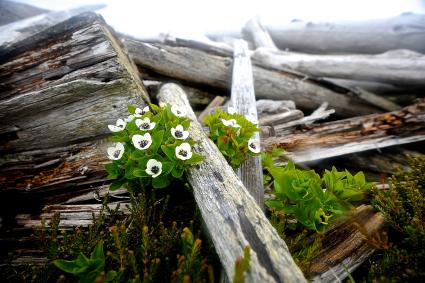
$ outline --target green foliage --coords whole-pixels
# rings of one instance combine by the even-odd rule
[[[411,171],[399,171],[389,179],[390,186],[390,190],[375,190],[375,196],[372,203],[376,209],[380,211],[390,226],[389,233],[389,238],[390,244],[381,245],[383,257],[372,264],[369,275],[369,281],[388,282],[423,282],[425,279],[425,208],[425,159],[418,157],[416,158],[410,157]]]
[[[244,249],[244,253],[242,257],[237,259],[235,263],[235,269],[234,274],[233,283],[244,283],[245,281],[245,275],[249,268],[251,258],[250,257],[250,248],[251,247],[247,246]]]
[[[38,237],[41,242],[41,247],[46,251],[47,257],[51,263],[45,269],[27,270],[32,276],[25,275],[25,278],[32,278],[32,281],[45,282],[148,282],[214,282],[214,274],[209,255],[204,248],[200,239],[194,236],[189,228],[183,228],[175,222],[166,223],[162,221],[166,212],[167,200],[161,202],[156,198],[152,197],[148,198],[143,194],[139,194],[137,198],[132,198],[126,214],[122,213],[118,207],[114,209],[109,208],[106,201],[99,215],[93,218],[93,224],[86,229],[77,228],[73,231],[59,231],[59,223],[60,215],[56,214],[50,223],[38,233]],[[15,274],[15,278],[19,275],[22,279],[24,274]],[[192,222],[187,222],[187,226],[193,226]]]
[[[242,115],[235,113],[231,114],[225,112],[220,109],[218,109],[214,112],[205,117],[204,122],[209,128],[209,137],[217,146],[230,165],[234,168],[238,168],[243,161],[250,155],[253,156],[258,155],[260,150],[260,146],[256,139],[251,139],[255,133],[259,131],[259,128],[253,123],[248,120]]]
[[[273,183],[275,199],[265,202],[268,208],[284,213],[289,220],[296,220],[291,222],[290,227],[295,229],[299,225],[322,234],[329,225],[329,221],[341,215],[351,208],[350,202],[361,200],[365,192],[369,191],[373,184],[366,182],[363,172],[360,172],[353,176],[347,171],[339,172],[334,168],[330,171],[326,170],[321,178],[314,170],[301,170],[296,168],[293,162],[289,161],[285,167],[274,166],[273,155],[282,153],[276,150],[276,152],[268,153],[263,154],[263,165],[270,175],[267,179],[273,179]]]
[[[118,119],[117,126],[108,125],[112,132],[111,141],[116,142],[115,146],[108,148],[108,156],[113,161],[105,166],[109,179],[113,180],[110,189],[115,190],[122,187],[139,191],[141,187],[151,186],[155,188],[165,188],[175,179],[181,179],[184,172],[188,166],[196,164],[203,160],[202,156],[192,151],[192,146],[196,143],[188,135],[187,129],[190,125],[189,118],[176,114],[176,110],[168,104],[161,107],[151,104],[143,111],[129,104],[128,108],[131,115],[124,120]]]

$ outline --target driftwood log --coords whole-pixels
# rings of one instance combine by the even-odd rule
[[[258,120],[253,80],[252,69],[250,57],[247,43],[243,40],[236,40],[234,46],[234,55],[232,79],[231,96],[232,104],[237,113],[241,114],[254,120]],[[260,207],[264,208],[264,191],[261,159],[259,155],[255,157],[249,157],[237,170],[238,176],[244,185]],[[258,132],[251,137],[260,141],[260,136]]]
[[[242,255],[244,247],[248,245],[251,247],[251,258],[250,267],[246,277],[246,282],[306,282],[302,273],[295,264],[285,244],[271,225],[260,208],[233,171],[211,140],[205,135],[192,110],[182,89],[174,84],[167,84],[162,87],[158,96],[160,101],[177,105],[188,109],[188,116],[192,121],[189,130],[192,137],[197,143],[196,151],[205,156],[205,160],[200,165],[190,168],[187,175],[188,180],[193,188],[195,198],[222,264],[229,278],[233,278],[235,260]]]
[[[304,126],[291,123],[274,126],[274,129],[277,136],[268,138],[262,141],[265,148],[270,148],[275,144],[283,148],[287,151],[287,156],[297,162],[306,162],[358,152],[425,140],[425,100],[421,99],[415,104],[398,111],[395,111],[382,114],[375,114],[319,124],[315,124]]]
[[[189,47],[174,47],[161,44],[150,44],[131,39],[125,39],[124,43],[133,59],[143,74],[155,77],[161,76],[170,79],[176,79],[188,84],[205,86],[228,91],[230,87],[232,60],[227,56],[215,55]],[[253,66],[254,85],[257,98],[266,98],[280,100],[285,99],[294,101],[299,108],[314,110],[323,102],[327,101],[337,114],[344,117],[381,112],[380,108],[373,106],[358,98],[355,94],[336,88],[329,88],[317,81],[312,81],[304,76],[289,72],[270,70],[257,66]]]
[[[304,54],[277,50],[273,51],[268,48],[262,48],[256,50],[253,55],[253,60],[259,61],[262,65],[274,68],[282,68],[294,70],[315,77],[325,77],[377,82],[395,85],[396,86],[425,87],[425,55],[407,50],[394,50],[376,55],[320,55]]]

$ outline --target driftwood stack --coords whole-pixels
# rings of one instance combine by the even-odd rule
[[[153,42],[147,42],[116,34],[101,17],[91,12],[73,15],[79,9],[60,13],[38,12],[39,25],[32,29],[24,29],[25,25],[33,25],[38,19],[31,18],[0,26],[0,79],[0,210],[3,228],[0,240],[2,255],[26,245],[25,232],[40,224],[40,217],[49,219],[54,212],[61,212],[60,228],[90,225],[91,212],[98,213],[100,205],[95,199],[109,192],[104,170],[107,126],[126,114],[129,103],[142,106],[151,101],[162,101],[187,107],[192,120],[191,135],[200,144],[195,150],[209,157],[204,163],[189,170],[187,177],[194,190],[194,196],[228,278],[232,278],[234,264],[246,245],[251,246],[251,263],[246,282],[305,282],[305,278],[294,262],[284,242],[269,223],[263,212],[262,168],[259,158],[251,158],[235,173],[203,131],[201,118],[212,108],[230,103],[241,113],[258,119],[261,130],[261,143],[264,150],[277,145],[285,149],[288,157],[306,166],[320,160],[338,157],[380,172],[389,170],[376,161],[365,162],[365,158],[386,147],[394,147],[401,152],[407,151],[399,145],[425,141],[425,102],[420,96],[424,86],[425,58],[416,39],[388,39],[388,44],[358,46],[347,41],[333,49],[323,44],[312,44],[323,37],[313,38],[311,47],[296,41],[297,35],[308,32],[312,25],[299,28],[266,29],[256,18],[248,22],[241,34],[253,49],[242,40],[230,45],[222,42],[199,42],[169,37]],[[374,252],[356,227],[348,221],[340,223],[326,234],[339,252],[324,249],[314,265],[315,280],[326,282],[346,277],[345,267],[351,272]],[[383,226],[383,220],[368,207],[358,207],[356,215],[365,220],[364,226],[374,231]],[[423,25],[423,18],[417,15],[404,15],[387,23],[399,27],[410,18]],[[14,264],[44,263],[42,254],[16,258]],[[403,107],[398,104],[402,92],[418,99]],[[376,22],[374,32],[380,32],[389,27],[383,22]],[[314,29],[323,29],[325,39],[327,26],[313,25]],[[383,159],[390,160],[393,154],[380,153]],[[12,199],[20,199],[20,207],[13,203]],[[117,190],[114,195],[126,194],[124,190]],[[122,200],[116,199],[110,206],[116,206]],[[335,239],[343,234],[351,237]],[[90,11],[99,7],[84,7]],[[6,37],[13,31],[16,37]],[[412,49],[392,51],[397,48]]]

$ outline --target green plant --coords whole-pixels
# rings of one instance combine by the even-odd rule
[[[244,253],[242,257],[238,258],[235,263],[235,269],[234,274],[233,283],[244,283],[245,281],[245,275],[249,268],[251,258],[250,257],[250,248],[251,247],[247,246],[244,249]]]
[[[227,113],[218,108],[214,113],[212,113],[205,117],[204,122],[209,128],[209,137],[217,146],[220,151],[232,167],[235,168],[239,167],[242,162],[250,155],[254,156],[260,154],[260,145],[258,140],[253,137],[255,133],[259,131],[259,129],[255,123],[257,121],[250,121],[242,115],[235,113],[233,109]]]
[[[287,221],[291,223],[289,227],[295,228],[299,225],[318,232],[323,233],[329,225],[329,221],[336,218],[351,208],[350,201],[356,201],[362,199],[364,193],[368,191],[374,184],[366,182],[363,172],[360,172],[353,176],[347,171],[339,172],[334,168],[330,171],[326,171],[322,178],[313,170],[303,170],[297,169],[291,160],[285,167],[279,167],[274,164],[273,155],[282,154],[275,149],[275,152],[263,154],[263,165],[270,175],[273,181],[275,199],[267,201],[266,204],[269,208],[285,213],[287,219],[296,221]]]
[[[411,169],[407,171],[398,170],[395,175],[389,179],[390,188],[388,190],[376,189],[374,191],[375,195],[372,203],[374,207],[382,213],[386,221],[389,225],[388,238],[390,243],[378,246],[381,249],[382,257],[376,260],[372,265],[369,274],[368,281],[403,282],[421,282],[425,280],[425,270],[424,272],[425,261],[425,158],[417,157],[410,157],[409,161]]]
[[[99,242],[94,249],[89,258],[87,258],[81,251],[78,257],[74,260],[70,261],[60,259],[53,261],[54,265],[63,271],[73,274],[79,277],[79,283],[104,282],[109,282],[113,280],[117,274],[115,270],[111,270],[105,275],[104,269],[105,265],[105,256],[103,250],[103,242],[99,240]]]
[[[142,110],[131,105],[128,108],[130,115],[127,119],[118,119],[115,125],[108,126],[113,133],[111,140],[116,143],[113,147],[109,147],[107,151],[112,163],[105,165],[108,173],[108,179],[114,180],[110,188],[114,190],[123,187],[130,189],[138,189],[138,185],[133,185],[136,183],[143,187],[151,185],[155,188],[162,188],[168,186],[173,179],[181,179],[186,168],[203,160],[202,156],[192,151],[194,141],[190,138],[187,130],[191,124],[186,116],[186,111],[175,106],[165,105],[161,107],[151,104]]]

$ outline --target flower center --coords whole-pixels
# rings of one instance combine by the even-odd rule
[[[139,141],[139,143],[140,147],[144,148],[146,145],[147,147],[148,141],[146,140],[143,140]]]
[[[183,137],[183,133],[180,131],[175,131],[175,137],[179,138]]]
[[[159,172],[159,167],[155,165],[156,166],[152,166],[151,168],[151,172],[155,174]]]
[[[187,151],[183,150],[181,150],[179,151],[179,155],[180,155],[184,157],[188,156],[187,155]]]
[[[114,159],[115,158],[118,158],[121,151],[119,150],[115,150],[113,154]]]
[[[252,142],[249,146],[253,149],[256,149],[256,145],[253,143]]]
[[[149,129],[150,128],[150,124],[148,123],[145,123],[141,124],[141,127],[144,129]]]

